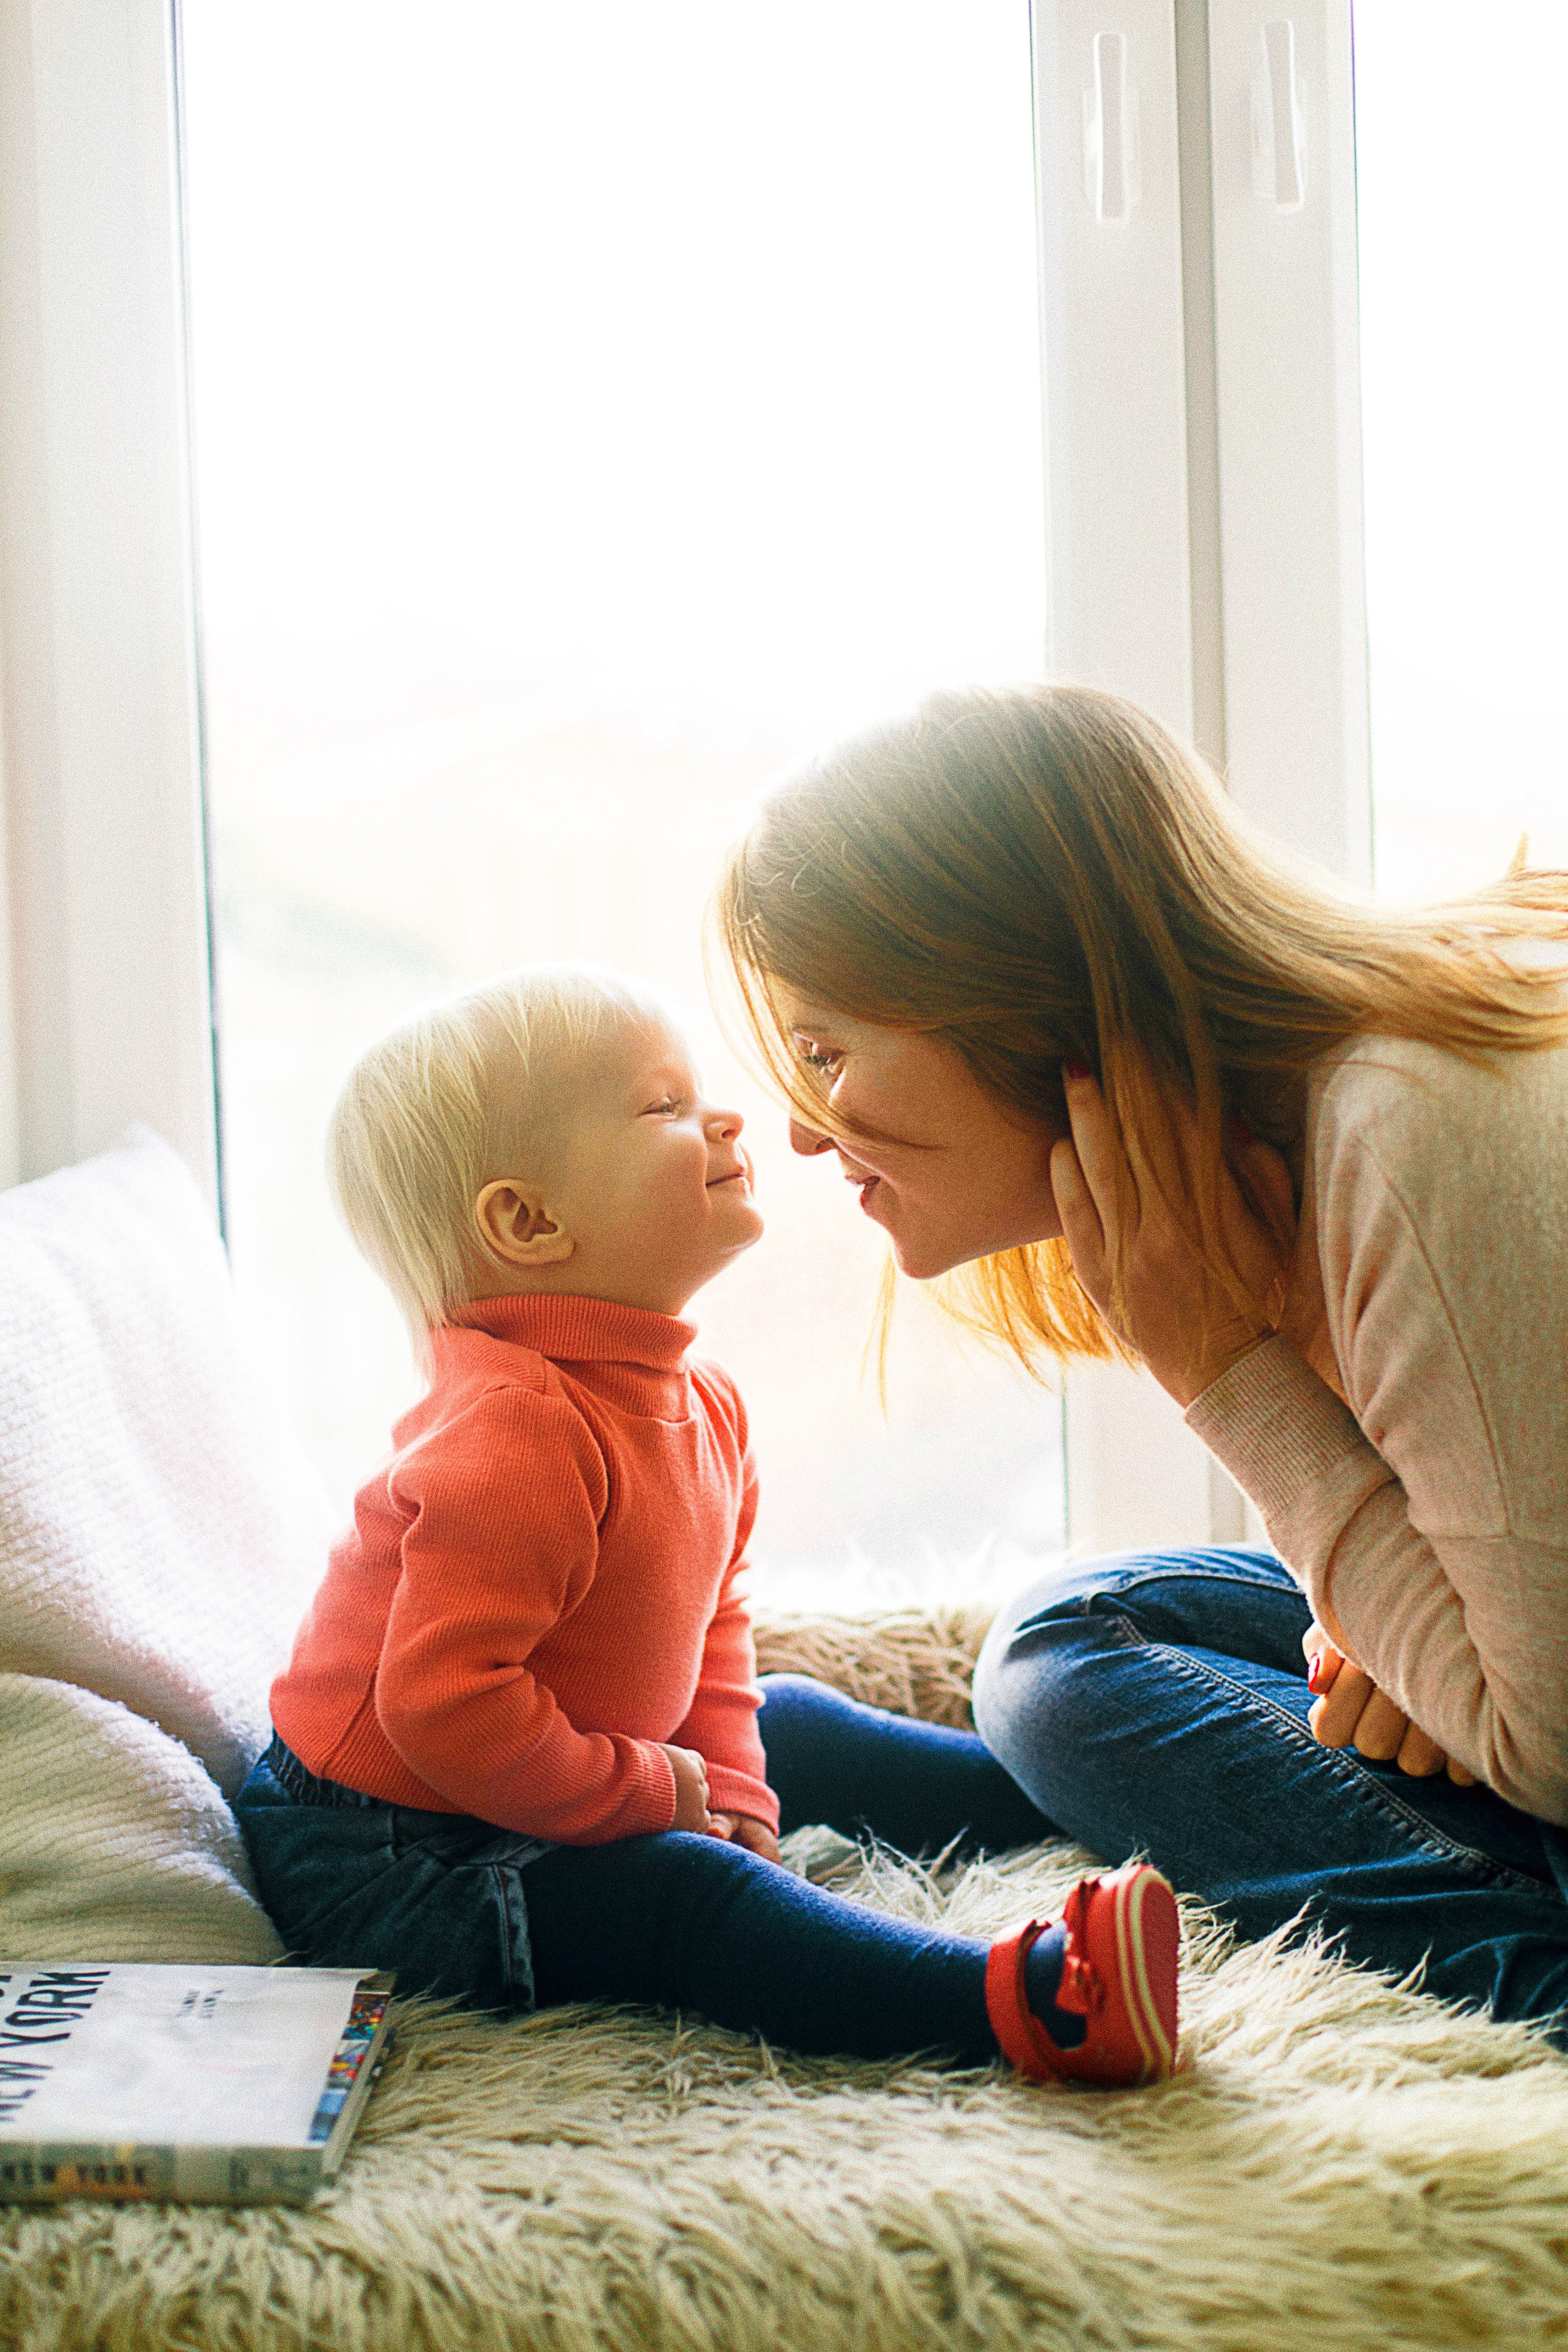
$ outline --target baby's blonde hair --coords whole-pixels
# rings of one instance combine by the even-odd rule
[[[572,1110],[571,1066],[584,1050],[620,1024],[671,1017],[652,989],[626,975],[590,965],[537,964],[498,975],[479,987],[418,1011],[369,1049],[351,1071],[331,1115],[327,1139],[328,1176],[336,1202],[356,1245],[390,1288],[418,1345],[471,1296],[485,1262],[473,1203],[487,1181],[519,1177],[536,1181],[546,1176],[569,1129]]]

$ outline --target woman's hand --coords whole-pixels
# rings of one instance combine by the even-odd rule
[[[670,1763],[676,1782],[676,1809],[671,1829],[704,1834],[712,1827],[708,1804],[708,1787],[705,1761],[698,1751],[667,1743],[658,1743]]]
[[[1457,1786],[1475,1786],[1475,1776],[1449,1757],[1383,1692],[1360,1667],[1355,1665],[1316,1620],[1302,1637],[1302,1648],[1309,1661],[1309,1687],[1317,1695],[1308,1721],[1317,1741],[1331,1749],[1352,1745],[1369,1760],[1396,1761],[1401,1770],[1414,1777],[1430,1778],[1444,1770]]]
[[[1295,1232],[1294,1193],[1286,1162],[1273,1148],[1249,1140],[1238,1159],[1258,1196],[1269,1205],[1272,1224],[1262,1223],[1248,1205],[1229,1165],[1219,1168],[1217,1202],[1222,1240],[1245,1286],[1258,1302],[1268,1301],[1274,1313],[1240,1307],[1205,1264],[1183,1226],[1183,1212],[1195,1223],[1196,1172],[1202,1161],[1197,1116],[1183,1099],[1146,1074],[1141,1090],[1142,1134],[1120,1139],[1097,1079],[1070,1063],[1063,1070],[1072,1135],[1053,1147],[1051,1181],[1078,1278],[1101,1316],[1184,1409],[1279,1326]]]
[[[718,1811],[710,1814],[710,1833],[726,1838],[771,1863],[778,1864],[782,1859],[778,1839],[766,1824],[754,1817],[729,1811]]]

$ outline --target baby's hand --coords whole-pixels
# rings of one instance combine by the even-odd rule
[[[1447,1754],[1384,1693],[1361,1668],[1350,1661],[1316,1621],[1303,1637],[1302,1647],[1310,1662],[1309,1685],[1317,1696],[1308,1721],[1318,1743],[1332,1748],[1352,1746],[1371,1760],[1394,1761],[1411,1777],[1429,1778],[1446,1769],[1449,1780],[1459,1786],[1474,1786],[1474,1776]]]
[[[671,1765],[676,1783],[676,1810],[671,1827],[675,1830],[699,1833],[707,1833],[712,1825],[708,1807],[708,1786],[704,1759],[695,1750],[659,1742]]]
[[[710,1816],[710,1833],[726,1838],[776,1865],[782,1859],[778,1839],[766,1824],[754,1817],[729,1811],[717,1811]]]

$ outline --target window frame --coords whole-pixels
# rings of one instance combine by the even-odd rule
[[[0,1180],[25,1181],[112,1144],[134,1120],[149,1122],[177,1148],[215,1204],[220,1176],[205,837],[202,794],[176,101],[176,25],[166,0],[6,0],[0,20],[0,634],[5,957],[0,1001]]]
[[[1050,668],[1131,695],[1211,759],[1240,807],[1286,845],[1359,883],[1371,880],[1371,823],[1350,0],[1303,0],[1287,19],[1257,0],[1032,0],[1046,407]],[[1260,1532],[1243,1498],[1147,1376],[1097,1365],[1070,1370],[1065,1390],[1068,1535],[1075,1550],[1239,1539]],[[1285,204],[1256,150],[1275,125],[1268,28],[1288,27],[1294,71],[1277,76],[1303,168]],[[1095,138],[1122,156],[1111,187],[1095,176]]]

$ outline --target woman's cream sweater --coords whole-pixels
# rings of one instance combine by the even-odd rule
[[[1509,1801],[1558,1825],[1568,1825],[1568,1048],[1494,1055],[1480,1067],[1435,1047],[1377,1038],[1357,1040],[1319,1064],[1310,1091],[1299,1273],[1289,1327],[1317,1332],[1303,1349],[1275,1337],[1243,1359],[1192,1404],[1186,1420],[1258,1506],[1272,1540],[1320,1616],[1332,1610],[1359,1664],[1444,1748]]]

